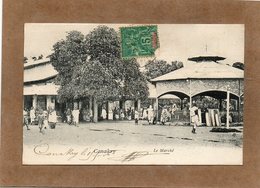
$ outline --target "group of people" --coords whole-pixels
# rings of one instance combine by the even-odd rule
[[[162,125],[165,125],[166,122],[171,121],[175,115],[175,113],[178,108],[176,104],[174,104],[170,107],[166,106],[159,108],[158,115],[158,121],[157,118],[157,112],[153,109],[151,104],[148,108],[138,110],[133,108],[122,109],[116,108],[111,112],[112,114],[113,120],[135,120],[135,123],[138,124],[139,119],[147,120],[149,124],[155,124],[155,122],[161,122]],[[40,108],[35,109],[32,107],[29,111],[24,109],[23,114],[24,118],[23,119],[24,124],[28,130],[30,130],[29,125],[33,125],[33,124],[37,123],[41,133],[43,128],[47,129],[47,125],[56,124],[57,120],[57,116],[55,110],[49,107],[47,111]],[[79,120],[80,111],[76,106],[72,111],[69,107],[65,112],[66,116],[66,121],[69,125],[73,125],[78,126]],[[198,108],[194,102],[190,108],[189,107],[190,112],[191,122],[193,126],[192,133],[196,133],[196,128],[199,124]],[[81,112],[83,116],[83,120],[93,122],[93,112],[87,108],[82,110]],[[107,118],[107,113],[105,108],[102,108],[101,115],[102,118],[105,119]]]
[[[142,118],[147,120],[149,124],[155,124],[155,122],[159,122],[163,125],[165,125],[166,122],[173,120],[174,116],[175,118],[179,115],[175,114],[178,109],[177,105],[175,104],[171,105],[173,106],[165,106],[159,109],[158,114],[158,120],[156,120],[157,116],[156,112],[154,110],[150,104],[149,108],[143,110],[142,114]],[[192,129],[192,133],[196,134],[196,129],[199,124],[198,108],[196,104],[197,103],[193,103],[191,107],[189,109],[190,111],[191,123],[193,127]]]
[[[132,107],[124,109],[121,109],[117,107],[112,111],[113,115],[113,120],[135,120],[139,118],[137,117],[139,114],[137,110],[137,109],[132,108]],[[104,111],[106,110],[104,109],[103,108],[102,112],[102,116],[104,116],[103,114],[107,115],[103,112]]]
[[[34,107],[30,107],[32,108],[29,110],[24,109],[23,112],[23,125],[26,126],[27,130],[30,130],[29,126],[34,124],[38,124],[39,129],[42,134],[43,129],[47,129],[48,125],[55,125],[57,122],[57,117],[56,112],[53,108],[49,107],[48,110],[44,110],[41,108],[40,107],[35,109]]]
[[[69,107],[66,111],[66,120],[69,125],[73,125],[78,126],[79,122],[79,116],[80,112],[78,108],[75,107],[72,111]]]

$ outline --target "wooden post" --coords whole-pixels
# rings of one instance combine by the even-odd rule
[[[240,110],[241,106],[240,108],[241,101],[241,97],[239,95],[238,102],[238,107],[237,105],[238,111],[238,122],[240,122],[241,121],[240,116]]]
[[[228,130],[229,128],[229,107],[230,103],[229,105],[230,101],[230,93],[231,92],[227,91],[227,99],[226,112],[227,110],[226,117],[226,126]]]
[[[155,110],[154,108],[156,115],[156,125],[157,123],[158,121],[159,123],[159,118],[158,120],[159,116],[159,110],[158,97],[156,97],[155,104]]]
[[[94,106],[93,113],[93,122],[96,122],[94,123],[98,122],[98,106],[96,98],[94,96],[93,101],[93,108]]]
[[[192,106],[192,101],[191,88],[191,81],[189,78],[189,93],[190,97],[189,95],[190,99],[189,111],[190,121],[190,127],[191,125],[191,115],[190,110]]]
[[[89,110],[92,110],[92,101],[92,97],[89,97]],[[92,111],[92,112],[93,112],[94,111]]]
[[[38,108],[37,107],[37,95],[33,95],[33,104],[32,104],[34,109]]]
[[[141,105],[141,100],[139,98],[137,101],[137,107],[138,113],[140,111]]]

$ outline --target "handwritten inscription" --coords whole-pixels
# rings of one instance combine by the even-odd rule
[[[152,151],[136,151],[128,152],[124,150],[108,149],[100,149],[88,147],[86,147],[82,149],[76,149],[71,147],[63,151],[56,152],[52,150],[51,149],[49,144],[45,143],[44,144],[40,144],[35,146],[33,150],[36,155],[38,155],[50,157],[65,157],[65,159],[69,161],[73,159],[76,159],[82,161],[93,161],[98,159],[99,158],[104,158],[108,160],[127,162],[140,158],[153,155],[167,155],[171,154],[174,150],[175,149],[155,149]]]

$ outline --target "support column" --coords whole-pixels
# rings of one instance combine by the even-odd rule
[[[222,109],[222,99],[219,99],[219,111],[223,110]]]
[[[92,97],[90,97],[89,100],[89,110],[92,110],[92,106],[93,102],[92,101]]]
[[[159,108],[158,101],[158,97],[156,97],[153,105],[154,111],[154,112],[156,115],[156,122],[158,122],[159,115],[158,112],[158,106]]]
[[[190,125],[192,125],[191,122],[191,115],[190,110],[192,106],[192,97],[191,94],[189,98],[190,98],[189,104],[190,102],[189,107],[188,111],[189,110],[190,121]]]
[[[47,96],[46,99],[46,106],[47,108],[45,109],[53,108],[51,109],[55,109],[55,99],[52,100],[52,96]]]
[[[139,98],[137,101],[137,111],[139,112],[141,108],[141,100]]]
[[[33,95],[33,104],[32,104],[34,109],[38,108],[37,107],[37,95]]]
[[[226,115],[226,126],[228,130],[229,128],[229,112],[230,98],[230,93],[231,92],[227,91],[227,99],[226,112],[227,110]]]
[[[109,101],[108,104],[108,111],[107,112],[108,116],[108,120],[113,120],[114,114],[113,115],[114,110],[113,112],[114,107],[114,103],[111,101]]]
[[[98,106],[96,98],[94,96],[93,101],[93,105],[94,109],[93,110],[93,116],[94,114],[93,119],[94,122],[98,122]]]
[[[241,121],[240,116],[240,104],[241,102],[240,95],[237,101],[237,105],[238,117],[238,122],[240,122]]]

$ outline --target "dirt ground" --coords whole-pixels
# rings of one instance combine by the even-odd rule
[[[44,129],[44,133],[40,133],[38,126],[31,126],[29,131],[24,126],[23,141],[23,158],[24,164],[125,164],[124,162],[112,161],[104,157],[95,160],[85,161],[78,159],[68,160],[68,149],[79,155],[86,147],[88,151],[99,149],[109,149],[123,150],[129,153],[139,151],[149,151],[149,155],[143,155],[133,158],[135,159],[127,162],[127,164],[205,164],[242,164],[243,140],[243,127],[235,127],[242,132],[236,133],[217,133],[209,132],[213,127],[198,127],[195,135],[191,132],[192,128],[190,126],[148,125],[145,121],[141,122],[137,125],[132,121],[121,121],[117,122],[80,123],[78,127],[63,123],[57,124],[55,129]],[[169,150],[170,155],[154,155],[155,150],[164,151],[164,149]],[[35,154],[35,147],[40,146],[40,154]],[[119,152],[117,156],[125,156],[125,153]]]
[[[173,145],[200,145],[213,146],[236,147],[242,147],[243,133],[213,133],[209,131],[213,128],[211,127],[197,127],[196,134],[191,134],[191,126],[148,125],[145,121],[141,121],[137,126],[133,121],[120,121],[116,122],[109,122],[87,123],[82,123],[77,127],[63,123],[57,124],[55,129],[51,129],[48,127],[44,130],[43,134],[39,132],[38,126],[32,125],[28,131],[24,127],[24,133],[23,137],[25,146],[45,141],[55,144],[69,144],[84,145],[88,144],[107,145],[119,145],[123,146],[128,145]],[[244,127],[237,127],[235,128],[242,131]]]

